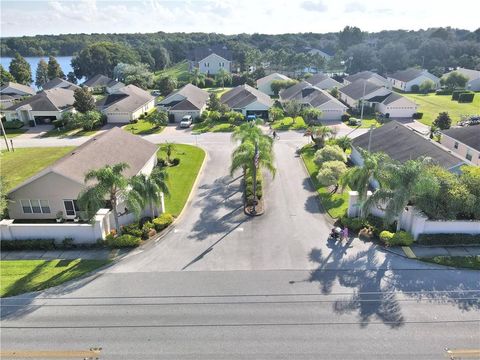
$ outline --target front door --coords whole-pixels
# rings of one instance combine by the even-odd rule
[[[79,208],[77,204],[77,200],[64,200],[65,214],[67,219],[74,219],[76,216],[77,218],[77,213],[79,210]]]

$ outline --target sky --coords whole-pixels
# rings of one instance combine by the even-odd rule
[[[480,3],[476,0],[455,0],[454,3],[435,0],[247,0],[118,0],[64,0],[48,1],[0,0],[0,37],[30,35],[80,33],[144,33],[161,31],[168,32],[212,32],[228,34],[249,33],[260,33],[271,34],[308,32],[323,33],[340,31],[345,25],[358,26],[363,30],[373,32],[398,29],[413,30],[444,26],[473,30],[480,27]]]

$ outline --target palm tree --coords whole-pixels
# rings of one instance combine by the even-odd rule
[[[203,83],[205,76],[204,74],[200,72],[199,68],[195,67],[194,67],[192,71],[191,76],[192,82],[196,85],[194,86],[199,86],[200,83]]]
[[[125,163],[119,163],[112,166],[107,165],[99,169],[90,170],[85,176],[84,183],[93,182],[93,185],[86,187],[80,194],[78,200],[80,207],[86,211],[89,216],[93,216],[99,209],[105,206],[106,197],[110,203],[114,216],[116,230],[119,230],[119,225],[117,209],[119,196],[126,191],[128,184],[128,180],[122,173],[130,166]]]
[[[336,138],[335,143],[342,148],[343,151],[345,151],[350,148],[351,148],[352,143],[352,139],[346,135],[344,136],[343,136]]]
[[[322,115],[322,111],[319,109],[314,107],[308,106],[301,110],[301,114],[304,119],[307,123],[310,123],[316,120]]]
[[[312,140],[315,144],[315,147],[320,148],[324,146],[325,142],[326,139],[334,133],[332,129],[328,127],[323,125],[318,125],[320,126],[310,126],[310,127],[306,129],[304,136],[310,136]]]
[[[164,147],[163,145],[162,150],[166,151],[165,152],[167,157],[167,163],[170,163],[171,161],[171,156],[172,154],[175,150],[175,144],[171,142],[165,142]]]
[[[168,196],[170,195],[169,189],[167,184],[168,174],[165,169],[156,167],[149,176],[142,174],[136,175],[130,179],[130,183],[131,189],[129,193],[128,200],[129,206],[135,213],[139,217],[143,209],[148,205],[150,208],[152,218],[155,217],[155,205],[159,205],[161,203],[162,193]]]
[[[227,81],[230,81],[231,79],[231,75],[223,68],[219,70],[217,74],[217,81],[220,81],[222,85],[222,89],[224,89],[226,80]]]

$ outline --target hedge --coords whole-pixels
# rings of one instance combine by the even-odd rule
[[[154,219],[153,220],[153,225],[155,229],[157,232],[161,231],[170,225],[174,220],[174,216],[168,213],[163,213],[158,217]]]
[[[4,240],[0,241],[0,247],[2,251],[27,250],[52,250],[56,248],[54,239],[30,239],[28,240]]]
[[[465,93],[461,93],[459,96],[458,102],[461,103],[472,103],[475,96],[475,93],[471,92],[463,92]]]
[[[422,119],[423,117],[423,113],[421,112],[417,112],[413,114],[413,119]]]
[[[408,246],[412,245],[414,241],[413,237],[410,233],[403,231],[399,231],[394,234],[392,238],[386,241],[386,244],[390,246]]]
[[[420,234],[417,240],[417,243],[423,245],[480,245],[480,234],[475,235],[469,234],[452,234],[443,233],[439,234]]]
[[[440,89],[435,91],[436,95],[452,95],[452,90],[450,89]]]
[[[15,119],[11,121],[7,121],[3,123],[4,128],[7,129],[18,129],[24,126],[24,122],[20,120],[16,119]]]
[[[383,230],[379,235],[380,240],[386,244],[393,238],[394,234],[395,233],[389,232],[391,231]]]
[[[118,248],[135,247],[139,245],[140,245],[141,241],[140,237],[138,237],[128,234],[124,234],[116,237],[109,235],[107,236],[106,241],[108,246],[112,248]]]

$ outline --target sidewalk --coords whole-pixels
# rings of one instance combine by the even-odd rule
[[[388,248],[387,250],[398,255],[411,258],[413,257],[422,258],[429,258],[437,256],[467,257],[468,256],[480,256],[480,246],[463,246],[441,247],[433,247],[427,246],[413,245],[409,247],[403,247],[399,246],[393,247]]]
[[[1,251],[1,260],[43,260],[64,259],[68,260],[82,258],[80,259],[93,260],[101,260],[112,259],[116,257],[121,253],[117,250],[105,249],[74,249],[70,250],[58,250],[36,251],[27,250],[21,251]]]

